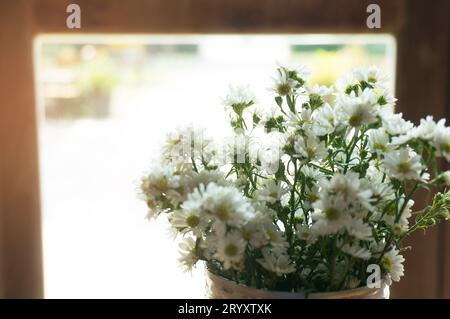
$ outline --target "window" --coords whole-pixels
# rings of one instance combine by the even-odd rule
[[[133,36],[40,36],[35,43],[41,167],[45,285],[46,297],[147,297],[151,298],[178,297],[203,297],[204,281],[199,268],[193,275],[182,273],[177,263],[176,245],[168,237],[164,220],[148,223],[144,220],[145,204],[137,199],[139,179],[166,134],[177,125],[192,123],[205,127],[218,138],[227,133],[227,122],[219,97],[224,95],[229,84],[250,84],[264,106],[270,103],[270,82],[265,81],[273,73],[276,61],[289,64],[302,63],[311,66],[318,75],[312,82],[331,83],[351,67],[377,65],[391,75],[395,72],[395,40],[389,35],[324,35],[271,35]]]

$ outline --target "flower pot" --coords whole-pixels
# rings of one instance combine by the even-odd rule
[[[207,270],[206,296],[211,299],[389,299],[390,291],[389,286],[383,283],[380,288],[372,288],[362,287],[354,289],[333,292],[317,293],[312,293],[307,296],[303,293],[299,292],[295,292],[272,291],[245,286],[219,276],[215,275],[208,271]]]

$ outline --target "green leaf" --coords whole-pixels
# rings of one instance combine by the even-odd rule
[[[257,113],[253,113],[253,116],[252,117],[254,126],[255,126],[260,123],[261,119]]]
[[[277,172],[275,174],[275,178],[278,180],[286,180],[285,173],[285,167],[284,163],[280,161],[279,164],[279,166]]]
[[[276,96],[275,99],[276,102],[279,107],[283,106],[282,105],[283,100],[281,96]]]
[[[296,113],[295,107],[295,103],[292,97],[291,96],[287,96],[287,103],[289,108],[291,112]]]

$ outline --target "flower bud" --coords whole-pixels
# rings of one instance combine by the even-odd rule
[[[443,180],[444,178],[444,184],[445,182],[446,186],[450,186],[450,171],[446,171],[442,174]]]

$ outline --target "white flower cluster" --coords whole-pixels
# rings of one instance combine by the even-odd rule
[[[141,188],[152,217],[166,212],[174,231],[183,236],[180,261],[189,270],[200,260],[205,261],[210,271],[245,284],[263,288],[293,291],[320,291],[352,288],[366,284],[367,267],[372,264],[380,265],[385,282],[398,281],[403,274],[402,240],[416,229],[429,227],[441,219],[449,218],[450,193],[436,194],[431,204],[418,211],[416,220],[411,226],[413,195],[416,189],[450,185],[450,172],[439,172],[436,158],[443,157],[450,162],[450,128],[445,126],[445,119],[435,122],[430,115],[416,126],[394,111],[396,100],[386,85],[387,79],[375,68],[356,70],[346,75],[332,87],[312,85],[306,82],[310,71],[303,67],[295,68],[279,67],[273,84],[274,104],[264,111],[247,87],[232,87],[222,102],[229,113],[234,135],[223,150],[203,136],[203,131],[192,128],[180,129],[168,136],[160,161],[142,181]],[[228,162],[224,163],[218,156],[225,153]]]

